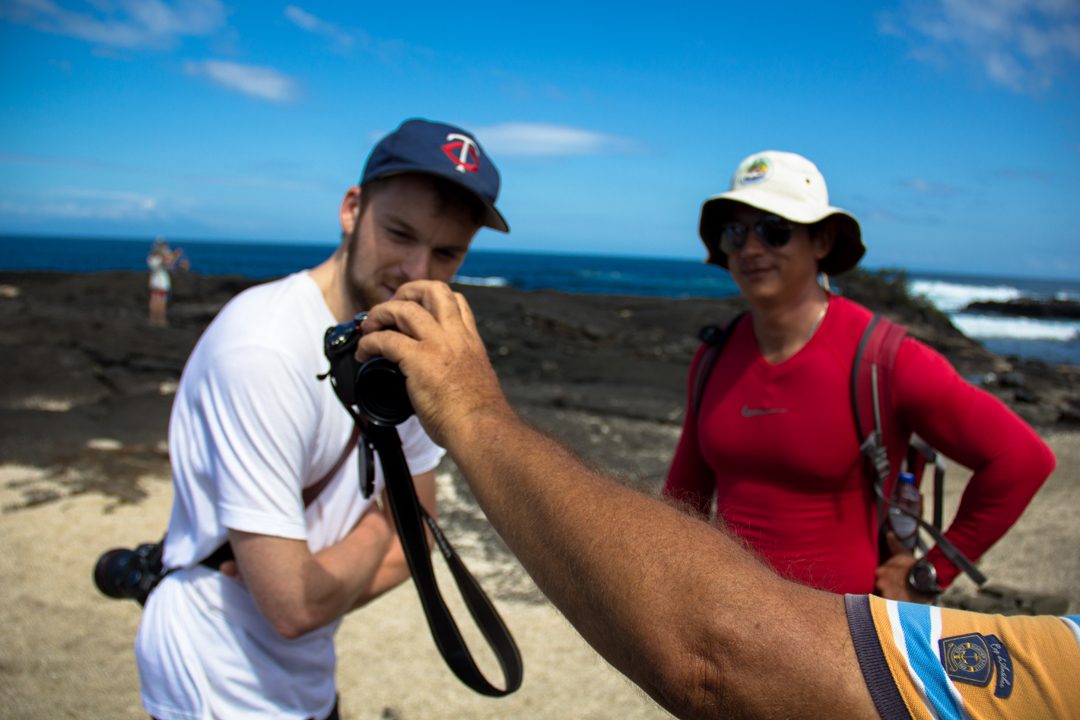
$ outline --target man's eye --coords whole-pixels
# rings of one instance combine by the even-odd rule
[[[436,256],[445,261],[455,261],[462,257],[463,251],[455,249],[440,249],[435,251]]]

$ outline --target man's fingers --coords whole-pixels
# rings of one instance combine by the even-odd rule
[[[463,321],[468,329],[475,335],[479,335],[479,333],[475,317],[465,297],[460,293],[454,291],[453,297],[456,302],[458,309]]]
[[[425,330],[433,328],[436,324],[436,320],[429,311],[417,303],[403,299],[393,299],[372,307],[361,328],[365,334],[388,328],[395,328],[400,332],[415,338],[420,338]]]
[[[406,334],[394,330],[382,329],[366,333],[360,338],[357,349],[357,357],[364,360],[377,356],[385,357],[396,363],[401,364],[404,359],[409,356],[410,347],[416,345],[418,341]]]
[[[398,288],[394,296],[394,300],[409,300],[420,304],[430,312],[435,318],[441,322],[459,314],[459,306],[454,293],[446,283],[428,280],[420,280],[407,283]]]

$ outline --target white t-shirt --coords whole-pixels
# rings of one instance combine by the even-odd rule
[[[152,592],[143,613],[135,648],[145,709],[156,718],[319,718],[329,713],[335,700],[333,637],[341,620],[290,641],[279,635],[259,612],[251,595],[241,583],[197,564],[226,541],[229,529],[307,541],[313,553],[342,540],[370,504],[359,493],[358,451],[354,449],[333,480],[305,511],[301,491],[330,472],[348,442],[354,425],[327,381],[315,377],[329,368],[322,349],[325,329],[336,323],[313,279],[305,272],[246,290],[226,305],[201,337],[184,369],[170,418],[169,445],[175,493],[164,560],[166,566],[177,568]],[[434,469],[443,455],[413,417],[398,428],[409,467],[414,475]],[[384,487],[381,466],[376,462],[376,495]]]
[[[149,281],[149,289],[155,290],[168,292],[171,288],[171,280],[169,272],[165,265],[164,259],[161,254],[154,252],[147,257],[147,264],[150,272]]]

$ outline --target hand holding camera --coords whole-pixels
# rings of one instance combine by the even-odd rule
[[[472,312],[464,298],[444,283],[433,281],[414,281],[400,287],[391,301],[374,306],[362,323],[363,336],[358,341],[358,354],[362,357],[382,356],[397,363],[408,380],[409,396],[426,431],[439,444],[452,449],[454,442],[463,442],[468,431],[475,428],[477,418],[484,413],[513,413],[501,389],[476,325]]]

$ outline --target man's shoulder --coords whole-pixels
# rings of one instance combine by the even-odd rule
[[[858,328],[861,333],[873,316],[873,311],[852,299],[839,295],[831,295],[830,300],[830,308],[835,308],[838,318],[842,320],[845,326]]]
[[[297,273],[283,278],[251,287],[238,294],[223,307],[207,332],[228,344],[281,347],[312,336],[319,337],[332,320],[317,288],[306,273]]]
[[[185,368],[185,374],[195,378],[208,374],[246,385],[270,374],[285,372],[293,377],[312,378],[324,370],[323,335],[332,322],[332,318],[316,286],[305,274],[297,274],[250,288],[237,295],[224,306],[200,338]]]

